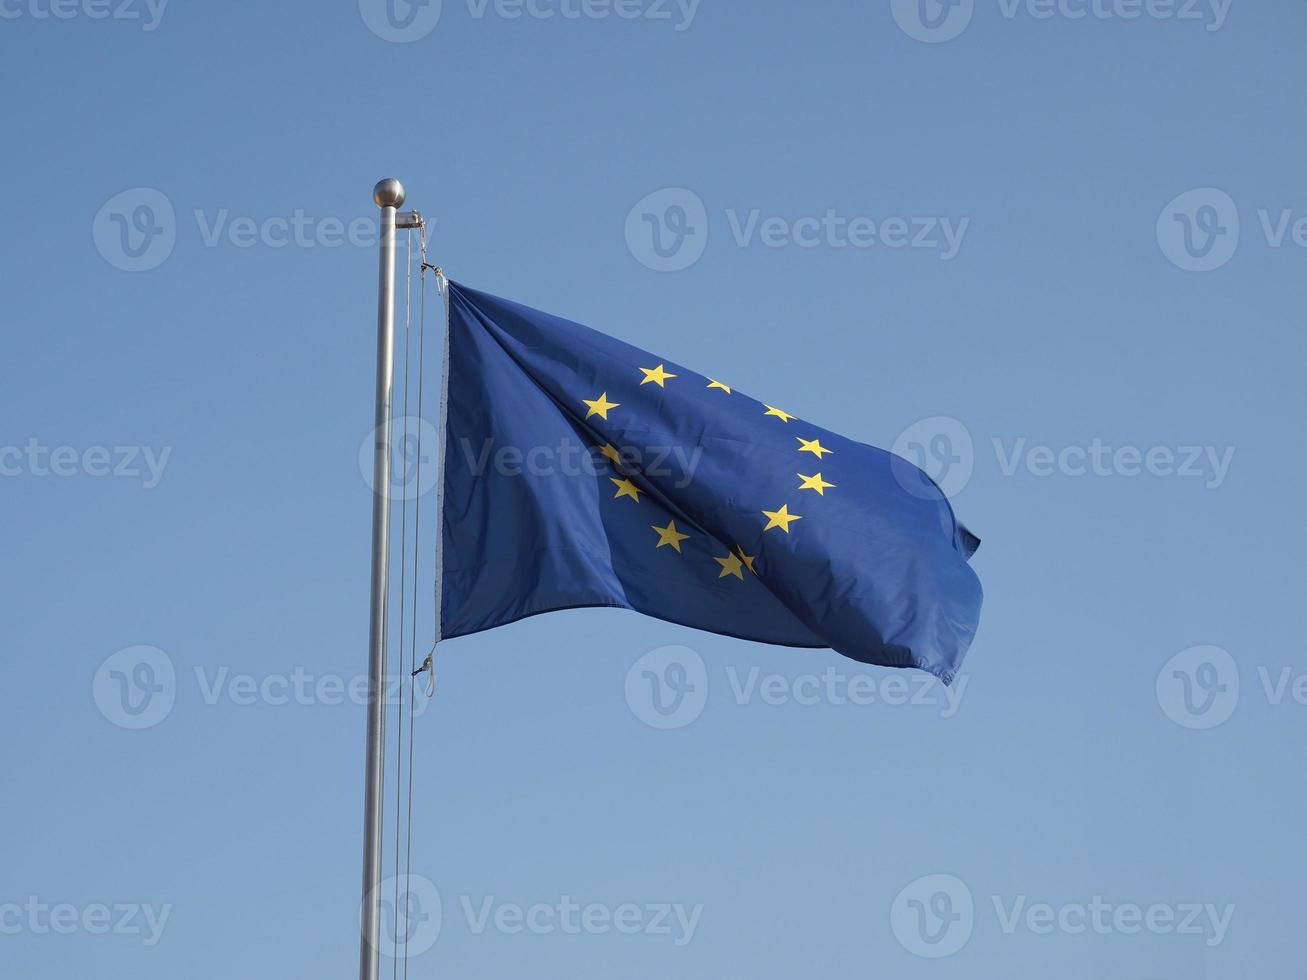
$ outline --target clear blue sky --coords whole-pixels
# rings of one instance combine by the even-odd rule
[[[446,0],[434,27],[431,7],[182,2],[103,19],[94,0],[4,0],[0,6],[4,80],[0,432],[4,644],[0,974],[22,978],[353,977],[360,859],[363,707],[320,694],[277,704],[280,678],[348,683],[365,669],[370,493],[357,464],[373,411],[375,249],[336,241],[340,225],[374,218],[373,181],[398,175],[432,225],[431,256],[461,282],[584,322],[860,440],[954,460],[954,507],[985,541],[974,562],[987,591],[980,631],[950,706],[940,688],[918,689],[830,653],[757,646],[604,609],[546,615],[440,648],[438,695],[418,721],[413,867],[442,897],[439,938],[410,967],[417,976],[498,977],[1288,978],[1300,975],[1303,845],[1301,587],[1306,254],[1302,50],[1307,11],[1297,0],[910,3],[638,2],[513,6]],[[698,717],[664,730],[641,702],[641,657],[666,646],[703,671]],[[692,232],[664,272],[637,201],[671,187],[646,212]],[[158,720],[114,709],[115,684],[165,687]],[[589,928],[565,928],[563,898],[592,908]],[[277,248],[297,212],[306,232]]]

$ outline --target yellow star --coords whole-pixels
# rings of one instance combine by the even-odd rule
[[[714,560],[718,562],[722,567],[719,578],[733,575],[743,581],[742,566],[741,559],[733,553],[729,553],[725,558],[714,557]]]
[[[681,553],[680,542],[688,539],[690,535],[679,532],[676,527],[674,520],[669,520],[669,524],[665,527],[651,526],[659,535],[659,540],[655,548],[659,548],[669,544],[677,553]]]
[[[786,423],[795,417],[778,408],[768,405],[766,405],[767,410],[765,413],[766,416],[775,416],[780,418]]]
[[[801,444],[800,451],[805,451],[813,453],[820,459],[825,454],[831,453],[834,451],[821,446],[819,439],[807,440],[800,437],[797,439]]]
[[[645,378],[641,381],[641,385],[653,382],[657,384],[661,387],[665,388],[665,380],[677,377],[676,375],[665,371],[665,366],[661,363],[657,368],[653,369],[639,368],[645,374]]]
[[[612,403],[607,401],[607,396],[606,391],[595,400],[582,400],[590,408],[585,417],[587,419],[597,414],[606,421],[610,410],[620,405],[620,403]]]
[[[745,553],[741,547],[737,546],[737,553],[749,570],[756,575],[756,570],[754,564],[756,556],[750,556]]]
[[[619,452],[610,444],[606,444],[599,449],[601,455],[607,458],[615,464],[620,465],[621,459]]]
[[[629,479],[625,479],[609,478],[618,488],[614,498],[615,500],[624,496],[628,496],[638,503],[641,490],[634,485]]]
[[[732,393],[732,389],[728,386],[718,381],[709,378],[710,382],[707,386],[710,389],[716,388],[722,390],[728,394]]]
[[[820,472],[812,476],[808,476],[801,473],[796,474],[803,481],[801,485],[798,489],[808,489],[817,491],[820,495],[824,495],[824,488],[832,488],[837,485],[824,481]]]
[[[789,513],[786,505],[782,505],[781,509],[772,512],[766,511],[761,512],[770,519],[764,529],[764,531],[775,527],[779,527],[788,534],[789,532],[789,523],[797,520],[802,519],[801,515],[794,515]]]

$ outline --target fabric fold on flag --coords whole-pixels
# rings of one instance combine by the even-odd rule
[[[967,562],[979,541],[956,520],[950,502],[925,472],[891,453],[853,441],[705,375],[579,324],[450,282],[441,484],[440,637],[465,636],[542,612],[607,605],[742,639],[798,647],[828,647],[861,662],[892,667],[917,667],[951,683],[976,631],[981,603],[980,582]]]

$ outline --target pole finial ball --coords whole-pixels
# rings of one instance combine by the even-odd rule
[[[380,208],[391,207],[399,208],[404,204],[406,197],[405,191],[401,182],[394,178],[388,178],[376,183],[373,194],[374,201]]]

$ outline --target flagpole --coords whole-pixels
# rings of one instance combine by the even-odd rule
[[[376,183],[372,197],[380,210],[378,308],[371,570],[367,728],[366,743],[363,868],[360,925],[360,980],[377,980],[379,973],[380,878],[382,861],[382,823],[385,752],[386,645],[390,551],[392,398],[395,325],[396,210],[406,201],[403,185],[393,177]]]

